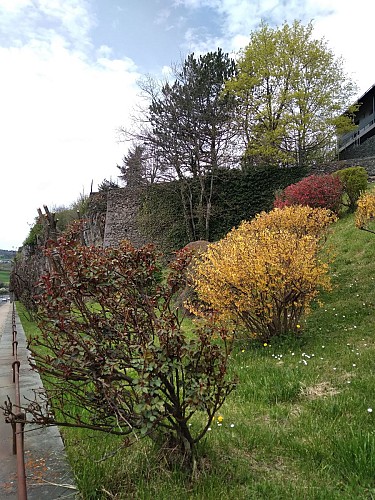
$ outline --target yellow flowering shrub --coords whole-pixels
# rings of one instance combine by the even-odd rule
[[[320,288],[329,289],[328,264],[319,258],[321,247],[320,240],[329,224],[335,220],[335,216],[325,209],[296,206],[261,213],[250,222],[243,222],[239,227],[234,229],[222,240],[210,245],[197,264],[192,278],[200,300],[223,319],[242,323],[251,337],[256,337],[265,342],[271,338],[292,331],[297,331],[302,313],[307,312],[311,302],[318,294]]]
[[[360,229],[366,230],[375,233],[375,229],[369,227],[372,221],[373,222],[375,218],[375,192],[366,192],[360,196],[357,202],[357,208],[355,216],[355,222],[356,226]]]
[[[328,209],[322,208],[318,209],[307,206],[294,205],[281,208],[276,208],[269,212],[262,212],[256,215],[252,221],[244,224],[251,224],[252,230],[267,229],[278,232],[285,231],[291,232],[300,237],[307,235],[318,237],[325,235],[327,229],[330,224],[337,220],[337,216]]]

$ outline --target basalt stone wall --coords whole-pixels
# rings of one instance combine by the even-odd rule
[[[89,247],[90,245],[97,246],[103,246],[106,222],[107,202],[107,192],[104,191],[96,193],[91,193],[89,200],[86,217],[88,219],[84,229],[84,238],[85,242]]]
[[[341,153],[340,154],[340,159],[346,160],[349,159],[360,159],[370,157],[375,155],[375,135],[366,140],[363,144],[359,145],[353,145],[349,148]]]
[[[340,160],[320,165],[312,169],[310,173],[316,174],[320,175],[321,174],[331,173],[342,169],[354,166],[361,166],[367,170],[368,174],[369,180],[375,180],[375,156],[369,156],[367,157],[353,158],[344,160]]]
[[[107,194],[107,205],[103,246],[106,247],[115,247],[119,245],[120,241],[126,239],[130,241],[134,246],[139,247],[147,243],[138,226],[137,220],[140,207],[142,192],[142,188],[126,188],[122,188],[109,190]]]

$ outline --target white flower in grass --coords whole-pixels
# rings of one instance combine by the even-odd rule
[[[231,423],[233,424],[230,424],[230,427],[233,428],[235,427],[235,424]]]
[[[367,409],[368,413],[372,413],[373,411],[373,409],[371,408],[369,408]]]

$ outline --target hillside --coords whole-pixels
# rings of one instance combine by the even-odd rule
[[[219,498],[258,499],[364,499],[375,498],[375,436],[374,431],[375,403],[374,354],[375,307],[374,292],[375,268],[375,236],[355,229],[353,216],[347,216],[335,224],[327,243],[335,249],[336,259],[332,266],[333,290],[322,297],[323,306],[315,305],[310,316],[302,324],[300,338],[287,338],[266,346],[239,341],[233,354],[233,371],[239,375],[239,387],[227,400],[221,412],[222,424],[215,423],[200,449],[201,460],[200,471],[192,484],[178,468],[170,470],[149,442],[144,440],[129,449],[121,449],[122,439],[69,429],[64,431],[65,443],[83,498],[123,498],[136,498],[215,499]],[[26,330],[34,328],[23,318]],[[104,454],[112,457],[102,461]]]
[[[10,260],[14,258],[16,254],[16,251],[10,250],[8,250],[0,249],[0,260]]]

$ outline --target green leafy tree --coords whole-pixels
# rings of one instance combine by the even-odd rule
[[[249,43],[240,56],[237,64],[238,74],[227,83],[226,89],[236,96],[239,104],[236,122],[240,136],[246,149],[245,164],[255,166],[266,164],[276,165],[309,166],[334,154],[336,134],[345,132],[353,128],[352,114],[353,107],[346,113],[349,101],[356,91],[355,85],[349,80],[343,69],[343,63],[340,58],[336,58],[323,39],[317,40],[313,38],[313,27],[311,23],[306,26],[297,21],[290,25],[286,23],[275,29],[264,23],[251,34]]]

